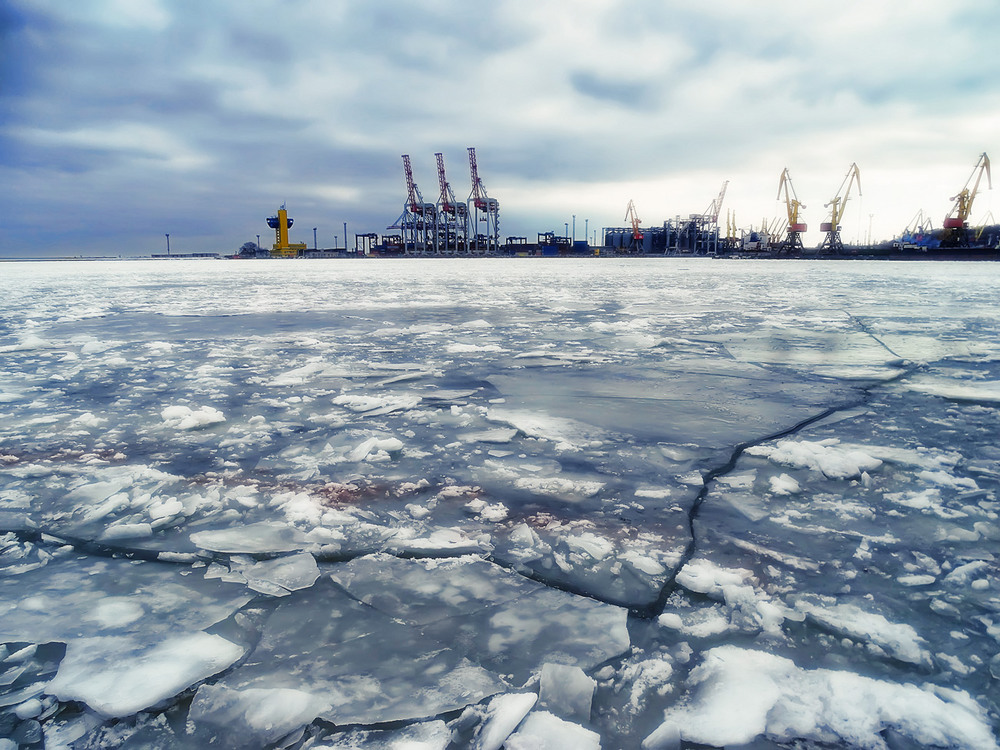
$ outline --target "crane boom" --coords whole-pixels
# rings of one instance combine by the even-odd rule
[[[456,201],[446,177],[444,161],[442,153],[439,152],[435,154],[437,166],[439,185],[439,202],[440,210],[447,213],[455,213],[456,209]]]
[[[404,174],[408,192],[407,199],[408,206],[411,212],[416,213],[423,213],[424,201],[413,178],[411,162],[409,155],[405,154],[402,157],[404,168]]]
[[[718,195],[712,202],[706,210],[703,216],[706,224],[714,225],[718,223],[718,218],[720,214],[722,205],[725,197],[729,181],[725,180]]]
[[[474,235],[474,244],[477,252],[481,249],[485,252],[496,252],[499,247],[499,203],[497,199],[488,197],[486,190],[479,175],[475,147],[468,147],[472,191],[469,196],[468,201]],[[480,233],[478,229],[480,223],[485,223],[486,233]]]
[[[797,198],[788,168],[786,166],[781,175],[778,190],[777,200],[781,200],[783,194],[786,206],[787,218],[787,237],[781,249],[788,251],[803,250],[801,235],[807,230],[807,225],[799,221],[799,210],[806,207]]]
[[[961,191],[951,198],[953,205],[943,222],[945,232],[942,238],[942,247],[968,247],[969,240],[968,220],[984,174],[986,175],[988,188],[992,190],[989,158],[984,151],[980,157]]]
[[[643,239],[643,235],[640,229],[640,220],[637,214],[633,200],[630,200],[628,204],[625,220],[631,222],[633,240],[639,241]]]
[[[831,209],[829,221],[822,223],[820,227],[821,231],[826,232],[826,236],[821,244],[819,249],[827,249],[837,252],[843,251],[843,244],[840,233],[841,223],[853,184],[857,185],[858,194],[861,195],[861,184],[860,171],[856,163],[852,163],[835,196],[832,200],[824,205]]]

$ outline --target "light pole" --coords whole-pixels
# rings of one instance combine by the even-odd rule
[[[572,242],[575,243],[575,238],[576,220],[576,216],[574,213],[572,216],[572,224],[573,228],[572,237]]]
[[[348,237],[347,228],[347,224],[346,220],[343,224],[344,233],[345,241],[345,252],[347,251],[348,247]]]
[[[313,228],[314,236],[314,251],[318,250],[317,249],[317,228],[315,227]]]
[[[169,233],[165,233],[166,239],[166,246],[167,254],[169,257],[170,253],[169,234]]]
[[[585,240],[589,240],[590,235],[589,234],[589,218],[588,218],[586,219],[585,220]]]
[[[260,249],[260,235],[258,234],[256,235],[257,239],[257,243],[256,250],[259,251]]]

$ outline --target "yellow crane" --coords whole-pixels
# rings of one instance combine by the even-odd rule
[[[799,220],[799,210],[806,207],[797,198],[788,168],[786,166],[781,175],[778,190],[777,200],[781,200],[783,196],[786,205],[787,217],[787,235],[781,249],[790,252],[796,250],[801,251],[803,247],[801,236],[807,229],[807,225]]]
[[[834,252],[839,252],[843,250],[843,244],[840,233],[842,220],[852,187],[856,182],[858,195],[862,195],[860,171],[856,163],[852,163],[834,198],[824,206],[831,209],[829,221],[821,223],[820,230],[827,233],[819,249],[828,249]]]
[[[990,161],[985,151],[980,157],[961,191],[951,198],[953,205],[943,222],[942,247],[969,247],[969,228],[968,221],[974,201],[978,193],[983,174],[986,175],[988,187],[991,189]]]

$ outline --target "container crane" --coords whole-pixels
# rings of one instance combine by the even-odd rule
[[[457,204],[450,186],[447,180],[446,175],[443,154],[439,152],[435,154],[438,174],[439,188],[438,210],[451,214],[455,214]]]
[[[436,218],[435,204],[425,202],[413,178],[412,169],[409,155],[402,155],[405,181],[407,188],[407,196],[402,213],[395,223],[387,228],[391,230],[400,230],[403,250],[409,254],[425,252],[428,248],[429,240],[429,231],[433,226]]]
[[[961,191],[950,199],[955,203],[943,221],[944,231],[942,235],[942,247],[968,247],[970,237],[968,221],[974,201],[978,193],[982,177],[985,172],[989,189],[991,189],[990,161],[985,151],[980,157]]]
[[[799,210],[806,207],[797,198],[787,166],[780,176],[777,199],[781,201],[783,193],[787,214],[787,237],[781,249],[788,251],[803,250],[801,235],[807,230],[807,225],[799,221]]]
[[[834,252],[840,252],[844,249],[840,231],[841,227],[840,223],[845,211],[852,186],[856,183],[859,197],[862,193],[860,177],[860,171],[856,163],[852,163],[834,198],[824,206],[831,209],[829,222],[821,223],[820,228],[826,235],[819,249],[827,249]]]
[[[411,162],[409,155],[403,154],[402,158],[404,166],[404,174],[408,192],[407,197],[407,206],[409,211],[414,214],[418,215],[433,214],[434,204],[426,203],[423,198],[413,178]]]
[[[455,197],[446,176],[443,154],[439,152],[435,154],[437,165],[439,187],[440,191],[436,208],[436,216],[435,235],[438,251],[443,250],[450,254],[467,249],[467,223],[468,209],[466,205],[458,202]]]
[[[478,252],[497,252],[499,248],[499,201],[488,197],[486,190],[479,175],[475,147],[468,147],[472,190],[469,196],[468,201],[472,218],[472,232],[474,236],[474,249]],[[480,223],[486,223],[486,230],[484,234],[479,231]]]

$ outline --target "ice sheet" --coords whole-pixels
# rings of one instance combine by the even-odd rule
[[[909,685],[957,706],[968,696],[997,727],[998,576],[1000,327],[995,314],[996,279],[990,264],[531,258],[259,263],[6,263],[0,282],[0,572],[0,721],[98,748],[240,737],[248,744],[292,742],[380,748],[408,740],[436,746],[483,737],[489,698],[540,691],[545,664],[580,670],[596,682],[590,725],[604,747],[637,747],[681,700],[692,700],[685,722],[713,706],[689,677],[719,646],[734,645],[793,660],[792,679],[817,689],[825,669],[891,703],[896,686]],[[117,639],[120,669],[159,644],[212,635],[249,652],[222,672],[194,669],[196,734],[186,735],[184,688],[161,688],[152,697],[169,710],[107,722],[43,692],[61,664],[79,662],[82,639]],[[905,712],[889,716],[888,743],[917,742]],[[782,698],[788,726],[807,725],[817,713]],[[333,730],[322,721],[359,722],[353,730]],[[677,742],[677,722],[662,731],[663,742]],[[372,729],[392,717],[414,726]]]

